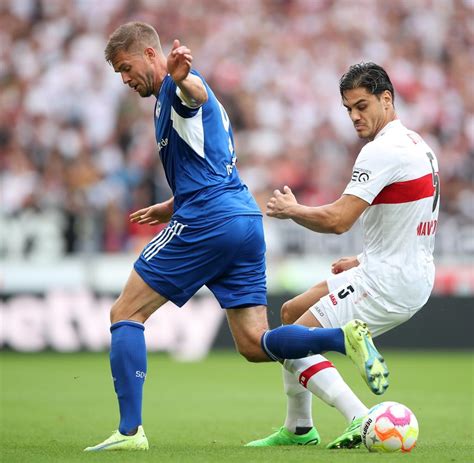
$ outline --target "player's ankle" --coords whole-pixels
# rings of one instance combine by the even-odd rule
[[[133,436],[137,434],[138,430],[138,427],[134,428],[132,430],[128,431],[122,435],[130,436]]]

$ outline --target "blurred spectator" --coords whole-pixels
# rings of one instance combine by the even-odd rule
[[[360,61],[375,61],[386,68],[397,90],[395,105],[402,120],[428,140],[439,157],[442,183],[442,208],[438,252],[474,253],[473,249],[442,238],[456,228],[473,226],[474,82],[472,78],[474,39],[474,3],[470,0],[448,2],[433,0],[401,0],[396,2],[329,0],[182,0],[178,2],[139,0],[3,0],[0,5],[0,204],[3,220],[23,214],[27,210],[60,212],[64,252],[71,253],[137,251],[160,227],[132,227],[126,223],[130,211],[167,198],[169,193],[157,153],[151,124],[154,99],[140,100],[129,92],[104,61],[103,50],[108,36],[119,24],[131,20],[144,20],[156,26],[166,50],[177,36],[193,50],[195,67],[205,75],[230,115],[234,128],[241,175],[263,208],[272,190],[288,183],[303,203],[317,204],[335,200],[349,180],[351,163],[361,146],[340,103],[338,80],[348,66]],[[8,255],[8,243],[0,252]]]

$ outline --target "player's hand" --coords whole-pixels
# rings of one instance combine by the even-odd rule
[[[345,257],[341,258],[332,264],[331,270],[333,274],[338,274],[349,269],[357,266],[360,264],[357,258],[357,256],[354,256],[350,257]]]
[[[145,224],[151,225],[156,225],[160,223],[167,223],[171,219],[171,215],[169,207],[164,203],[160,203],[141,209],[130,214],[129,218],[132,223]]]
[[[191,51],[187,46],[181,45],[179,40],[175,39],[171,50],[167,58],[167,66],[168,72],[175,82],[180,82],[185,79],[188,75],[191,69],[192,59]]]
[[[266,216],[273,217],[281,219],[287,219],[290,217],[289,214],[291,207],[298,204],[296,199],[294,195],[289,187],[285,185],[282,192],[279,190],[275,190],[272,197],[270,199],[267,204]]]

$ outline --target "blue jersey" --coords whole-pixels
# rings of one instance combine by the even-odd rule
[[[198,72],[192,70],[191,73],[198,76],[206,87],[209,100],[199,108],[190,108],[179,97],[180,91],[170,75],[166,76],[158,93],[154,116],[156,137],[159,153],[163,164],[166,177],[174,197],[174,208],[173,219],[182,223],[211,221],[238,215],[261,215],[259,208],[247,188],[241,181],[236,168],[236,156],[231,125],[225,110],[203,78]]]

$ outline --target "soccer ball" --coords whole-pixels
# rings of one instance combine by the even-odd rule
[[[408,452],[412,450],[416,444],[419,432],[419,426],[416,418],[412,411],[402,404],[395,402],[383,402],[371,408],[361,424],[361,431],[362,441],[369,451],[374,452],[395,452],[400,450],[403,452]]]

